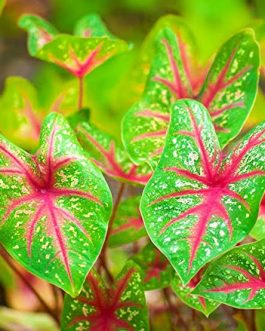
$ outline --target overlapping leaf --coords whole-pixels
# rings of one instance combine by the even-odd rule
[[[252,30],[245,30],[231,37],[220,49],[207,75],[206,71],[207,67],[203,69],[199,68],[195,61],[196,56],[194,50],[189,31],[181,25],[178,27],[178,21],[175,22],[176,27],[174,31],[171,26],[166,26],[157,33],[155,53],[143,96],[139,102],[134,105],[125,116],[123,122],[123,141],[132,159],[137,163],[145,161],[149,163],[155,168],[160,157],[164,145],[165,137],[170,118],[170,105],[179,98],[192,98],[197,99],[206,105],[211,115],[221,146],[225,145],[238,134],[250,111],[255,97],[258,79],[259,59],[259,51],[253,35]]]
[[[264,256],[265,248],[265,240],[261,240],[261,241],[241,246],[231,250],[223,256],[212,263],[210,265],[205,274],[205,275],[194,292],[208,298],[213,299],[234,307],[248,309],[254,308],[256,309],[265,307],[265,260]]]
[[[172,281],[172,287],[174,291],[183,302],[190,307],[202,312],[204,314],[208,317],[219,305],[219,303],[213,300],[209,299],[207,299],[199,295],[193,294],[192,292],[199,282],[201,280],[202,274],[200,271],[199,273],[195,275],[187,285],[183,285],[179,277],[176,274]]]
[[[34,274],[62,288],[72,296],[76,296],[81,289],[86,275],[94,263],[101,249],[107,229],[107,225],[111,210],[111,195],[107,185],[101,174],[89,161],[77,141],[74,133],[61,115],[52,113],[45,120],[41,131],[40,146],[35,155],[28,154],[11,143],[1,135],[0,140],[0,174],[1,206],[0,210],[1,220],[0,238],[1,242],[12,256]]]
[[[109,176],[120,180],[145,185],[151,176],[151,171],[148,165],[144,164],[141,166],[137,166],[133,164],[123,147],[111,137],[94,126],[85,122],[81,122],[76,127],[76,133],[81,144],[87,151],[92,162],[98,166],[101,170]]]
[[[173,107],[171,122],[167,136],[164,150],[158,166],[144,190],[141,203],[141,210],[147,231],[153,242],[167,257],[186,285],[206,263],[223,252],[232,247],[249,233],[256,220],[259,206],[265,187],[265,153],[265,123],[262,123],[250,132],[232,151],[228,156],[224,157],[219,146],[218,140],[207,109],[197,101],[189,100],[178,101]]]
[[[62,318],[62,331],[76,331],[80,330],[101,331],[119,331],[126,330],[131,331],[148,330],[148,320],[145,299],[141,277],[137,266],[132,263],[128,263],[117,279],[112,288],[107,288],[103,283],[99,276],[93,271],[89,273],[80,296],[73,300],[70,296],[66,296]]]
[[[143,280],[144,284],[144,290],[151,290],[165,288],[170,286],[172,278],[174,273],[173,269],[166,258],[156,248],[153,244],[149,243],[136,255],[132,258],[141,268],[144,274]]]
[[[109,246],[114,247],[119,246],[133,242],[145,236],[146,234],[142,218],[140,214],[139,208],[140,202],[140,196],[133,196],[135,197],[130,197],[124,200],[120,203],[116,213],[116,217],[113,223],[111,234],[109,241]]]

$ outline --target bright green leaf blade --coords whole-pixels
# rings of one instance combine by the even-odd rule
[[[154,244],[165,254],[178,273],[184,284],[188,283],[193,277],[205,264],[243,239],[250,231],[256,220],[259,206],[265,187],[265,166],[264,162],[265,134],[265,123],[260,124],[242,140],[225,159],[221,151],[216,134],[207,109],[197,101],[191,100],[182,100],[173,105],[171,122],[167,136],[164,150],[160,161],[153,175],[144,190],[140,207],[147,231]]]
[[[127,244],[136,241],[142,237],[146,236],[146,233],[141,215],[139,210],[140,200],[140,196],[133,196],[135,197],[130,197],[122,201],[119,205],[114,222],[112,228],[111,235],[109,239],[109,247],[115,247]]]
[[[258,218],[252,230],[251,231],[250,236],[257,240],[260,240],[265,238],[265,199],[263,196],[263,198],[260,205],[259,214]]]
[[[0,0],[0,14],[1,14],[6,4],[6,0]]]
[[[146,305],[143,287],[140,273],[138,267],[133,263],[129,262],[118,276],[113,287],[106,288],[99,276],[94,271],[90,272],[84,285],[84,288],[79,297],[73,300],[70,296],[66,296],[64,306],[62,318],[62,331],[66,331],[89,330],[93,331],[106,330],[118,330],[116,331],[128,330],[143,331],[148,330],[148,321]]]
[[[192,293],[193,289],[194,289],[201,279],[202,276],[200,272],[186,285],[183,285],[179,277],[176,274],[172,281],[172,288],[176,294],[184,303],[192,308],[197,310],[201,312],[208,317],[220,304],[219,303],[215,301],[210,299],[206,299],[203,297]]]
[[[133,164],[124,148],[114,138],[100,130],[91,124],[84,122],[77,124],[76,129],[75,129],[79,140],[84,149],[87,151],[91,161],[103,171],[107,175],[122,181],[145,185],[151,177],[151,171],[149,166],[145,164],[138,166]]]
[[[111,211],[111,195],[108,187],[102,175],[89,161],[77,141],[73,131],[61,115],[52,113],[45,120],[41,130],[40,147],[35,155],[30,155],[7,141],[4,137],[0,137],[1,207],[0,213],[2,221],[0,234],[2,243],[11,255],[32,273],[54,284],[74,297],[79,293],[86,276],[97,258],[103,244]]]
[[[226,42],[219,51],[207,76],[205,69],[201,70],[194,62],[195,56],[191,40],[188,33],[177,33],[171,29],[167,28],[158,35],[157,46],[150,73],[148,77],[144,94],[141,100],[133,106],[125,116],[123,122],[123,139],[125,147],[135,163],[147,161],[155,168],[162,152],[166,133],[170,117],[171,103],[186,97],[197,99],[207,106],[213,120],[221,146],[226,144],[239,133],[251,110],[257,90],[259,63],[259,49],[251,30],[246,30],[235,35]],[[202,84],[201,93],[198,92]]]
[[[210,264],[202,280],[194,292],[203,296],[237,308],[250,309],[257,309],[265,307],[265,265],[264,254],[265,240],[264,240],[234,248],[220,258]]]
[[[97,37],[85,38],[74,36],[60,34],[51,41],[43,46],[35,56],[42,60],[53,63],[67,70],[73,75],[77,77],[82,77],[86,75],[113,56],[128,49],[127,44],[121,40],[112,40],[106,37],[102,38]]]
[[[220,144],[223,147],[239,133],[251,110],[256,96],[259,75],[258,74],[260,61],[259,58],[259,48],[254,38],[253,30],[247,29],[231,37],[220,49],[210,69],[198,98],[206,107],[209,111],[213,120]]]
[[[18,26],[27,31],[28,31],[28,50],[31,56],[35,56],[42,47],[49,42],[54,39],[58,32],[50,23],[38,16],[34,15],[24,15],[19,19]]]
[[[21,77],[9,77],[6,81],[4,91],[0,99],[1,111],[0,109],[1,117],[0,131],[13,142],[28,150],[36,147],[38,143],[42,117],[43,119],[43,114],[39,109],[36,89],[29,81]]]
[[[141,100],[134,105],[125,116],[123,120],[122,131],[123,142],[130,156],[135,163],[148,162],[154,169],[159,159],[163,148],[166,133],[170,118],[170,110],[172,102],[176,99],[175,92],[163,85],[166,79],[173,80],[177,79],[174,75],[175,66],[179,66],[179,76],[178,78],[183,86],[183,92],[177,97],[186,97],[191,96],[192,84],[187,73],[193,71],[194,65],[194,60],[192,56],[194,52],[193,38],[187,26],[177,17],[171,16],[167,19],[163,20],[161,25],[157,25],[160,29],[155,29],[153,35],[154,51],[151,68],[147,80],[144,94]]]
[[[144,274],[143,281],[145,291],[165,288],[170,286],[172,278],[174,273],[173,269],[166,258],[160,253],[153,244],[149,243],[142,249],[139,253],[132,257],[132,260],[138,264],[141,268],[141,269]]]
[[[87,37],[85,38],[92,37],[108,37],[112,39],[116,39],[108,30],[107,28],[98,14],[91,14],[85,16],[78,21],[76,25],[74,30],[74,34],[81,37]]]

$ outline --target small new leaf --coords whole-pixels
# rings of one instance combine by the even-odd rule
[[[88,272],[93,265],[102,247],[106,233],[108,220],[111,212],[111,195],[108,187],[100,172],[96,169],[87,158],[77,141],[73,131],[61,115],[52,113],[45,120],[41,130],[40,145],[35,155],[31,155],[12,144],[1,135],[0,140],[0,159],[1,225],[0,232],[1,242],[12,256],[34,274],[54,284],[73,296],[78,295]]]
[[[72,299],[70,296],[66,296],[64,306],[62,318],[62,331],[76,331],[80,330],[101,331],[120,331],[127,330],[129,331],[148,330],[148,320],[144,292],[140,273],[138,267],[130,261],[117,278],[115,283],[112,288],[107,288],[95,271],[91,271],[88,276],[81,293],[76,299]]]
[[[243,239],[250,231],[256,220],[260,201],[265,188],[265,153],[265,126],[264,122],[248,133],[240,143],[234,147],[227,156],[221,151],[217,137],[207,109],[197,101],[191,100],[177,101],[173,107],[171,121],[164,150],[160,161],[153,175],[144,190],[140,207],[147,231],[153,242],[167,257],[180,276],[184,284],[188,283],[205,264]]]
[[[252,309],[265,308],[265,263],[264,254],[265,240],[261,240],[261,241],[241,246],[233,249],[221,257],[210,264],[202,280],[197,287],[194,292],[203,296],[237,308]]]

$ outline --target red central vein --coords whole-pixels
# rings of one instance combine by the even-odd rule
[[[117,282],[116,286],[108,291],[104,288],[100,288],[98,282],[92,274],[90,273],[87,279],[87,282],[92,291],[94,298],[90,300],[81,296],[76,299],[81,303],[94,307],[95,311],[86,316],[77,316],[69,323],[69,327],[83,321],[87,321],[90,322],[89,330],[98,331],[105,331],[116,330],[116,328],[123,328],[129,331],[135,331],[127,321],[123,320],[116,315],[118,310],[118,309],[135,306],[140,308],[139,304],[128,301],[121,302],[121,297],[132,275],[135,271],[131,269]]]

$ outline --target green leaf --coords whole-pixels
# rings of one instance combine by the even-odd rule
[[[260,240],[265,238],[265,199],[263,196],[263,198],[260,205],[259,214],[258,218],[252,230],[251,231],[250,236],[257,240]]]
[[[67,70],[73,75],[77,77],[83,77],[95,69],[95,68],[103,63],[113,56],[128,49],[127,44],[121,40],[112,40],[106,37],[96,37],[86,38],[75,36],[60,34],[51,41],[43,46],[36,55],[39,59],[53,63]]]
[[[264,254],[265,240],[260,241],[234,248],[220,258],[210,264],[202,280],[194,291],[194,293],[199,294],[203,296],[226,304],[237,308],[252,309],[265,308],[265,265]]]
[[[42,127],[39,148],[35,155],[31,155],[12,144],[1,135],[0,140],[0,180],[1,204],[0,215],[2,219],[0,233],[1,242],[12,256],[31,272],[40,277],[61,288],[72,296],[76,296],[80,291],[87,274],[93,265],[99,254],[106,234],[108,221],[111,211],[111,195],[108,187],[100,172],[90,163],[77,141],[73,131],[61,115],[52,113],[45,120]]]
[[[29,32],[28,43],[28,49],[31,56],[36,56],[39,50],[46,44],[53,40],[58,33],[58,32],[50,23],[38,16],[34,15],[24,15],[19,19],[18,26]]]
[[[81,122],[76,127],[77,136],[82,146],[88,153],[90,160],[97,166],[107,175],[122,181],[145,185],[148,181],[151,175],[150,167],[148,165],[144,164],[140,166],[133,164],[124,148],[114,138],[98,129],[94,126],[85,122]]]
[[[165,137],[170,119],[171,104],[178,99],[187,98],[197,99],[206,105],[211,115],[220,143],[222,147],[238,134],[249,114],[256,94],[258,80],[259,58],[259,50],[252,31],[247,29],[231,37],[221,48],[217,54],[207,76],[206,70],[199,68],[195,60],[196,59],[188,31],[184,29],[177,32],[167,26],[158,33],[155,53],[143,96],[139,102],[133,105],[123,120],[122,136],[125,147],[135,163],[148,162],[154,169],[157,164],[163,149]]]
[[[146,233],[141,215],[139,210],[140,200],[140,196],[136,196],[127,198],[120,203],[118,208],[111,232],[111,236],[109,240],[109,247],[115,247],[127,244],[136,241],[142,237],[146,236]]]
[[[38,101],[36,89],[29,81],[21,77],[10,77],[6,80],[3,94],[0,100],[1,110],[0,109],[1,117],[0,130],[6,137],[15,143],[20,145],[27,149],[32,149],[36,147],[38,143],[41,124],[43,113],[38,108]]]
[[[106,330],[129,330],[133,331],[148,330],[148,324],[147,311],[141,277],[138,267],[134,264],[129,262],[117,278],[113,287],[107,288],[95,271],[90,272],[84,285],[84,289],[76,300],[66,295],[62,318],[62,331],[66,331],[89,330],[93,331]]]
[[[138,264],[141,268],[144,274],[143,283],[144,281],[144,288],[146,291],[164,288],[170,286],[173,275],[173,269],[166,258],[158,251],[152,243],[148,243],[139,253],[132,257],[132,260]]]
[[[176,101],[172,109],[172,116],[164,150],[160,161],[153,175],[144,190],[140,208],[148,234],[154,243],[167,257],[178,273],[184,284],[188,283],[205,264],[246,237],[256,221],[259,206],[265,187],[265,165],[264,161],[265,135],[265,121],[245,136],[242,142],[238,143],[227,156],[221,151],[216,134],[207,109],[197,101],[191,100]]]
[[[210,299],[206,299],[202,296],[193,294],[192,292],[197,285],[201,279],[203,274],[200,270],[192,279],[187,285],[183,285],[179,277],[176,274],[172,281],[172,288],[177,295],[186,305],[190,306],[190,307],[202,312],[204,315],[208,317],[219,305],[219,303],[215,301]]]
[[[81,37],[87,37],[85,38],[92,37],[108,37],[112,39],[116,39],[108,30],[107,28],[98,14],[89,14],[80,19],[77,23],[74,30],[74,34]]]

